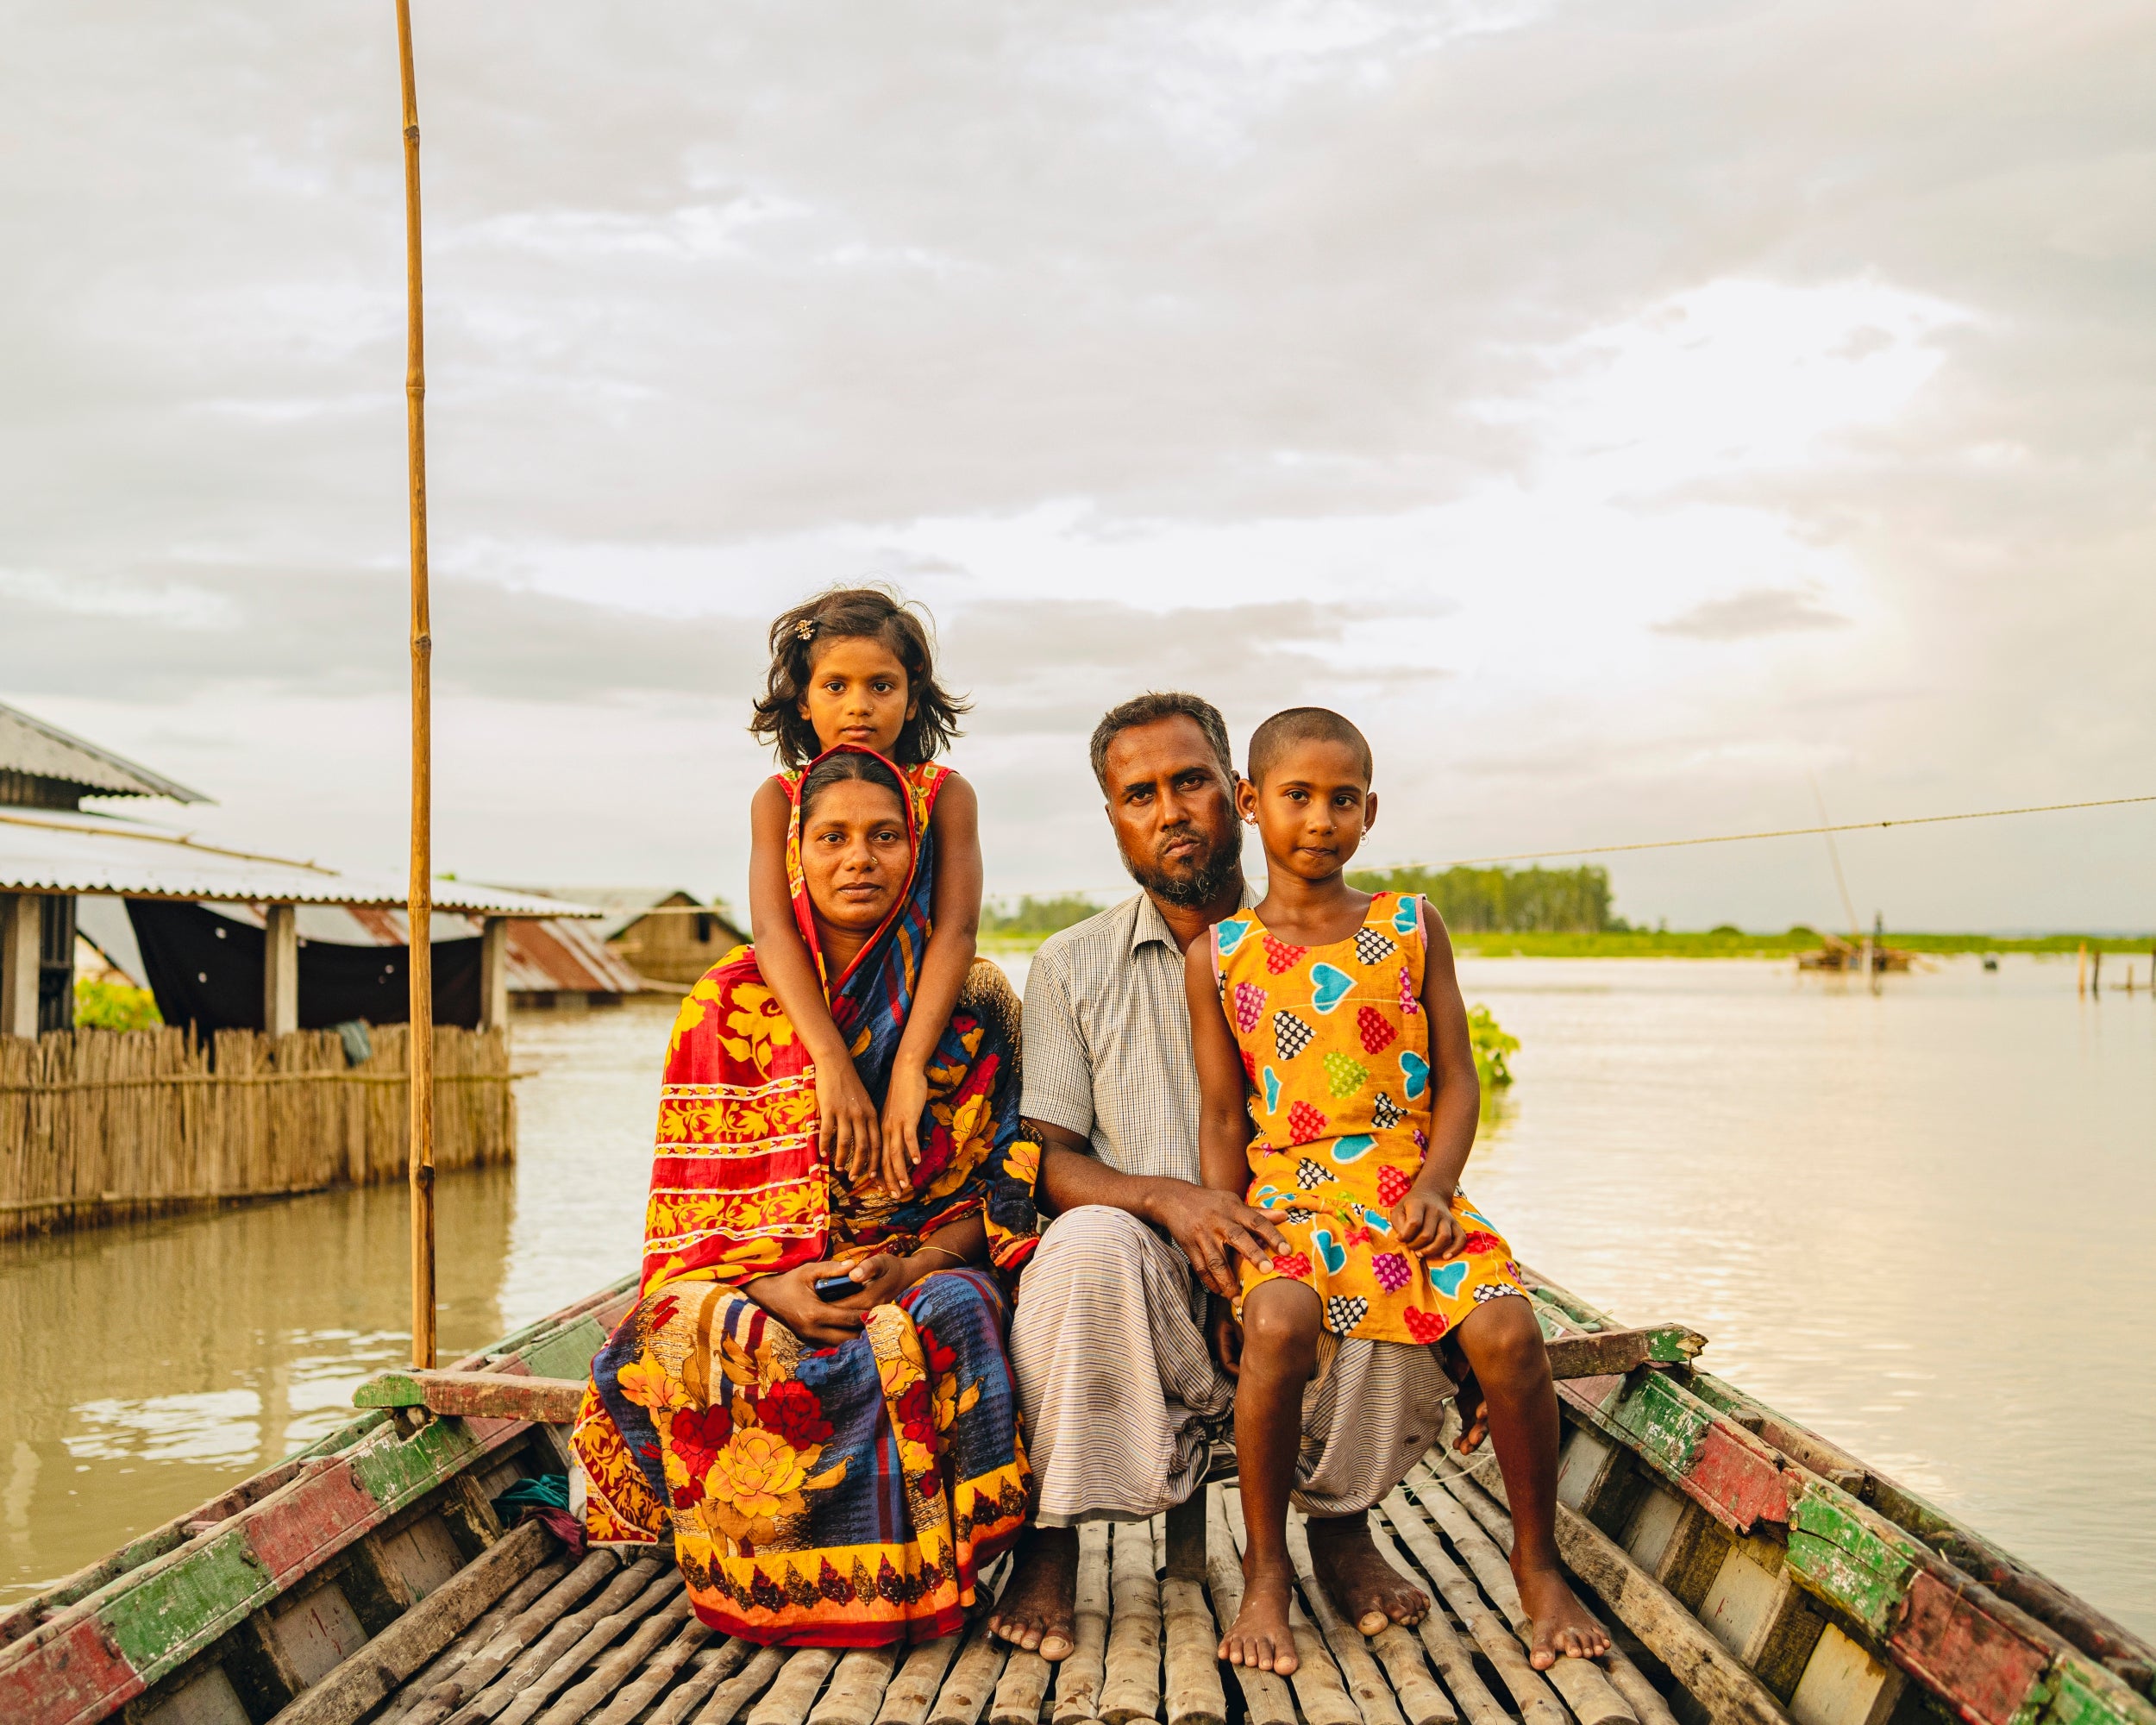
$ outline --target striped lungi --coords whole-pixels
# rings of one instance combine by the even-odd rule
[[[1186,1499],[1202,1480],[1213,1438],[1228,1433],[1234,1383],[1213,1361],[1203,1330],[1206,1295],[1181,1251],[1126,1211],[1087,1205],[1064,1213],[1048,1226],[1021,1279],[1009,1343],[1038,1496],[1035,1520],[1046,1527],[1146,1518]],[[1454,1386],[1431,1349],[1351,1338],[1332,1347],[1321,1345],[1320,1371],[1304,1396],[1302,1440],[1293,1502],[1320,1517],[1358,1514],[1384,1497],[1436,1439]]]

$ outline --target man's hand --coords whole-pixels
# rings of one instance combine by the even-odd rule
[[[1239,1295],[1240,1281],[1232,1257],[1237,1254],[1261,1268],[1269,1265],[1272,1255],[1289,1251],[1289,1245],[1263,1214],[1225,1192],[1181,1182],[1163,1182],[1163,1193],[1155,1200],[1153,1217],[1184,1251],[1206,1289],[1227,1301]]]
[[[1398,1245],[1440,1261],[1456,1256],[1464,1241],[1465,1233],[1451,1211],[1449,1195],[1425,1190],[1419,1186],[1412,1188],[1388,1213]]]
[[[855,1309],[852,1302],[827,1302],[818,1297],[813,1289],[814,1281],[838,1273],[840,1266],[827,1261],[801,1264],[786,1271],[761,1276],[744,1284],[742,1291],[804,1341],[818,1347],[837,1346],[860,1333],[865,1304]]]
[[[1207,1326],[1208,1336],[1216,1361],[1228,1376],[1239,1378],[1240,1363],[1243,1344],[1243,1328],[1233,1314],[1232,1305],[1227,1301],[1213,1302]]]
[[[884,1186],[894,1195],[908,1195],[913,1188],[912,1170],[922,1160],[918,1130],[928,1101],[928,1082],[924,1069],[902,1058],[895,1062],[889,1080],[885,1107],[880,1126]]]
[[[824,1164],[856,1183],[877,1167],[881,1146],[878,1118],[872,1101],[849,1060],[818,1063],[816,1069],[819,1149]]]

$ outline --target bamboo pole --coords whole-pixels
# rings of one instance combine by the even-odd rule
[[[413,1365],[429,1370],[436,1364],[436,1333],[430,912],[430,633],[425,471],[423,328],[419,142],[410,0],[395,0],[401,86],[407,272],[407,412],[411,569],[411,866],[408,910],[409,964],[410,1157]]]

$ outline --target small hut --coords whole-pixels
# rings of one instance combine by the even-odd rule
[[[661,992],[673,993],[693,984],[732,949],[749,942],[722,900],[702,901],[685,889],[604,887],[523,889],[599,908],[602,913],[593,930],[614,955]]]

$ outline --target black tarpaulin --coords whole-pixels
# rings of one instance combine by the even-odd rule
[[[225,1028],[263,1029],[265,932],[191,902],[129,900],[127,907],[141,951],[146,978],[166,1024],[191,1026],[199,1034]],[[381,1025],[408,1020],[408,949],[402,946],[349,945],[304,939],[298,949],[298,1025],[303,1028],[328,1028],[357,1019]],[[432,944],[434,1015],[436,1023],[476,1028],[480,1010],[480,938],[470,938]]]

